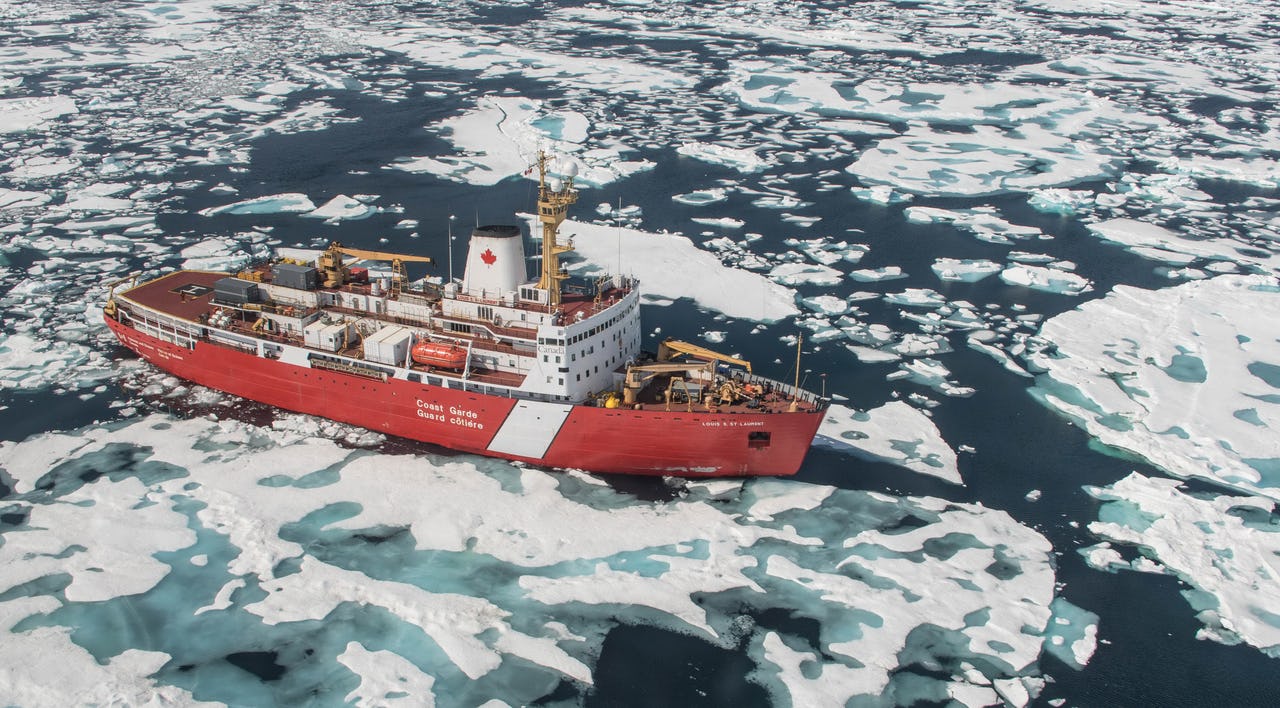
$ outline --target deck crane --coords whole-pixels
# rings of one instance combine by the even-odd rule
[[[693,344],[673,339],[666,339],[660,346],[657,358],[659,362],[669,361],[682,354],[705,360],[719,361],[745,368],[748,374],[752,373],[752,366],[750,362],[736,356],[728,355]]]
[[[349,270],[344,266],[343,255],[359,259],[390,261],[392,266],[392,293],[398,295],[406,278],[404,262],[434,263],[431,257],[398,254],[345,247],[335,240],[318,258],[318,267],[322,274],[324,287],[340,287],[348,282]]]

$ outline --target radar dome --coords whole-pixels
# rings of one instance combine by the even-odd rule
[[[551,191],[555,192],[559,192],[563,189],[563,185],[562,181],[558,178],[552,177],[548,182],[548,187]]]
[[[578,165],[576,161],[566,160],[561,163],[560,173],[565,177],[571,179],[577,176],[578,172]]]

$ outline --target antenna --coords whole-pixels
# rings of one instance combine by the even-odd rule
[[[454,262],[453,255],[453,243],[454,237],[452,233],[452,227],[456,216],[451,214],[448,218],[448,256],[449,266],[448,270],[449,284],[454,283],[454,277],[453,268]]]

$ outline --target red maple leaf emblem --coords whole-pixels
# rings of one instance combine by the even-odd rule
[[[483,262],[487,265],[492,265],[496,262],[497,258],[495,254],[490,249],[486,249],[486,251],[481,254],[481,258]]]

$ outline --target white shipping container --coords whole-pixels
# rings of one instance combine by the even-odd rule
[[[348,323],[326,324],[318,322],[304,328],[304,343],[308,346],[326,351],[335,352],[352,341],[354,334],[354,326]]]
[[[402,365],[405,361],[412,338],[412,334],[406,328],[395,326],[387,326],[365,339],[364,345],[365,358],[379,363],[394,365]]]
[[[322,348],[321,341],[321,332],[329,326],[322,321],[317,321],[307,325],[303,328],[304,338],[304,342],[306,346],[314,348]]]

